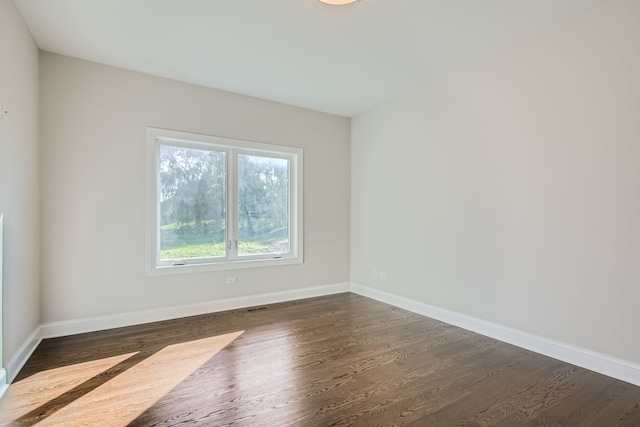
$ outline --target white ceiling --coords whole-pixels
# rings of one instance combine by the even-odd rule
[[[505,46],[511,44],[604,0],[364,0],[348,6],[331,6],[312,0],[14,0],[39,47],[43,50],[164,77],[345,116],[353,116]]]

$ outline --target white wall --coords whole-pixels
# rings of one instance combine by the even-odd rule
[[[453,75],[354,118],[352,133],[352,281],[449,310],[636,363],[640,362],[640,342],[637,338],[640,321],[640,63],[640,3],[636,0],[611,0],[472,65]],[[371,277],[374,266],[387,274],[385,279]]]
[[[42,154],[42,322],[47,323],[123,313],[348,282],[349,278],[349,154],[350,120],[344,118],[209,89],[43,52],[41,56]],[[156,277],[146,277],[147,219],[146,125],[156,127],[304,148],[305,262],[301,265]],[[226,285],[226,276],[238,276],[237,285]]]
[[[0,210],[5,213],[4,252],[4,362],[8,362],[40,323],[39,286],[39,193],[38,108],[38,51],[12,0],[0,0],[0,102],[4,103],[9,112],[5,120],[0,120]],[[10,376],[16,373],[9,372]]]

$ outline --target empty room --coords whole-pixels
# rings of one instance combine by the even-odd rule
[[[640,426],[640,0],[0,0],[0,426],[335,426]]]

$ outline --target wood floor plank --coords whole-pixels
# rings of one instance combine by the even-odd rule
[[[249,310],[241,309],[42,341],[0,404],[0,426],[93,425],[121,427],[178,426],[421,426],[498,427],[525,426],[640,426],[640,388],[406,311],[350,293],[283,303]],[[219,341],[232,333],[234,339]],[[209,342],[222,342],[219,348]]]

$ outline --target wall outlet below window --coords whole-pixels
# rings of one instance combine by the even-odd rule
[[[227,277],[226,282],[228,284],[236,284],[237,282],[237,277]]]

